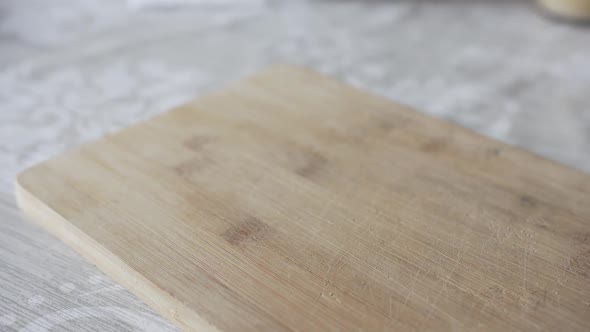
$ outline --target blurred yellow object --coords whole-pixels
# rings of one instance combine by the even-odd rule
[[[544,7],[551,12],[560,16],[575,19],[579,19],[586,20],[590,19],[590,0],[539,0],[540,4]]]

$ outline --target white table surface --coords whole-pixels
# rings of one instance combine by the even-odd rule
[[[334,76],[375,93],[416,107],[421,111],[467,126],[481,133],[527,149],[590,173],[590,28],[557,24],[540,16],[530,1],[428,1],[424,0],[386,1],[230,1],[157,10],[141,1],[7,0],[0,2],[0,331],[174,331],[172,326],[74,252],[34,224],[26,221],[15,206],[13,187],[14,176],[25,167],[205,93],[271,63],[283,62],[303,65]]]

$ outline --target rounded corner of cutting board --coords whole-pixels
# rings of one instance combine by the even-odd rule
[[[75,226],[36,196],[30,189],[28,177],[38,175],[40,163],[24,170],[15,176],[14,185],[15,196],[17,204],[28,220],[42,227],[49,233],[73,249],[85,259],[132,293],[140,298],[163,317],[170,320],[183,330],[194,330],[212,332],[222,332],[219,328],[199,315],[199,313],[180,302],[170,294],[158,288],[133,268],[121,261],[113,254],[90,236]]]
[[[28,209],[29,203],[33,196],[30,186],[31,179],[38,171],[38,165],[27,168],[19,173],[18,173],[14,179],[13,185],[16,202],[20,209],[26,213]]]

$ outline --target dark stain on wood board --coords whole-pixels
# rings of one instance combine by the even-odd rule
[[[241,221],[236,225],[228,229],[221,234],[226,241],[232,245],[236,246],[240,246],[245,244],[249,242],[257,242],[261,240],[268,234],[270,227],[266,224],[261,221],[255,217],[251,216],[246,219]]]

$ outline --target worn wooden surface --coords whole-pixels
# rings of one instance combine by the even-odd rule
[[[586,175],[525,152],[303,70],[280,66],[219,92],[25,171],[18,179],[17,192],[20,204],[27,214],[183,329],[240,330],[363,330],[415,329],[465,330],[548,329],[587,330],[590,326],[590,179]]]
[[[15,204],[13,184],[16,174],[26,167],[185,102],[274,62],[297,63],[330,75],[387,98],[408,104],[423,112],[461,124],[480,133],[530,150],[569,166],[590,173],[590,100],[587,96],[590,83],[590,35],[586,29],[548,21],[529,0],[489,1],[284,1],[236,0],[175,7],[135,9],[125,5],[141,1],[100,0],[20,1],[0,1],[0,331],[40,331],[175,331],[168,322],[155,314],[138,299],[39,226],[25,221]]]

